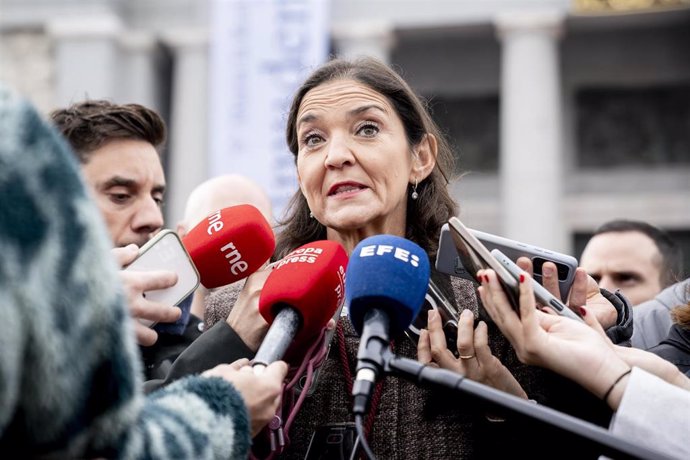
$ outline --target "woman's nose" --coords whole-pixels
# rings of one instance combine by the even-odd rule
[[[325,160],[325,166],[327,167],[340,168],[348,164],[354,164],[354,155],[350,145],[345,136],[337,135],[331,138],[327,147],[327,152]]]

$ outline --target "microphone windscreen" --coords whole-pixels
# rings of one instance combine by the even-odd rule
[[[257,208],[248,204],[242,204],[221,209],[212,213],[192,229],[183,239],[183,243],[200,275],[200,281],[203,286],[210,289],[233,283],[250,275],[260,268],[271,256],[275,248],[275,238],[269,223]]]
[[[311,341],[326,325],[344,301],[344,292],[345,272],[348,262],[348,255],[338,242],[322,240],[303,245],[290,253],[276,264],[267,278],[260,295],[259,311],[270,325],[281,309],[288,306],[298,311],[301,317],[301,325],[286,356],[295,350],[300,350],[303,345]]]
[[[377,235],[362,240],[352,252],[347,269],[346,296],[346,304],[349,310],[350,319],[357,332],[361,335],[365,313],[374,307],[383,310],[388,314],[390,321],[389,337],[394,337],[409,327],[419,312],[423,304],[428,287],[430,275],[430,265],[427,253],[418,245],[406,239],[391,235]]]

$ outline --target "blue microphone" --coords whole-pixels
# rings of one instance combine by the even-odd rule
[[[378,235],[362,240],[354,249],[348,263],[345,294],[345,302],[348,307],[350,320],[361,338],[358,353],[357,373],[353,387],[354,405],[353,410],[355,414],[363,414],[367,412],[370,399],[377,378],[384,368],[384,354],[389,348],[390,338],[396,336],[408,328],[419,312],[423,304],[428,287],[430,275],[430,265],[427,253],[415,243],[400,237],[389,235]]]

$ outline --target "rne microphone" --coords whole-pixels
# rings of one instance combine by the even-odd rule
[[[288,362],[293,357],[301,358],[305,350],[314,340],[344,302],[344,292],[345,274],[348,258],[344,249],[338,242],[323,240],[306,244],[293,251],[277,263],[266,280],[259,299],[259,312],[270,325],[268,331],[253,360],[254,371],[260,373],[267,365],[284,357]]]
[[[359,346],[357,371],[353,389],[354,404],[352,411],[356,414],[366,414],[374,385],[384,366],[384,352],[389,348],[390,340],[408,328],[419,312],[423,304],[429,283],[430,273],[430,265],[427,253],[416,244],[406,239],[391,235],[377,235],[362,240],[354,249],[347,268],[346,301],[349,311],[350,319],[355,329],[361,337]]]
[[[213,212],[191,230],[182,241],[199,273],[201,283],[207,290],[230,284],[247,277],[259,269],[271,256],[275,248],[275,238],[269,223],[257,208],[248,204],[227,207]]]
[[[147,291],[144,295],[150,300],[181,307],[182,314],[178,320],[172,323],[158,323],[139,317],[141,323],[149,327],[155,327],[156,331],[174,335],[181,335],[187,326],[192,299],[190,294],[197,286],[199,282],[209,289],[233,283],[250,275],[260,268],[270,257],[275,247],[275,240],[271,227],[261,212],[252,205],[240,205],[223,208],[210,214],[181,239],[173,231],[164,229],[141,248],[136,259],[125,270],[142,271],[161,269],[172,270],[178,274],[178,282],[170,288]]]

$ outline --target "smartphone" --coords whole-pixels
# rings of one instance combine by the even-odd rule
[[[567,298],[573,283],[578,262],[576,258],[571,256],[484,232],[472,229],[468,229],[488,250],[497,249],[513,261],[523,256],[531,259],[533,266],[534,278],[538,283],[542,282],[541,270],[544,262],[549,261],[554,263],[557,268],[560,295],[562,300]],[[445,224],[442,228],[439,240],[439,248],[436,261],[436,269],[443,273],[468,279],[474,281],[474,273],[469,273],[463,265],[451,236],[450,224]]]
[[[439,287],[430,279],[425,300],[417,316],[412,323],[404,332],[407,337],[417,346],[421,329],[426,329],[428,324],[428,318],[427,314],[430,309],[434,309],[439,312],[447,343],[447,348],[453,352],[457,347],[456,345],[458,324],[461,312],[457,309],[451,301],[447,299]]]
[[[488,249],[483,245],[470,229],[464,226],[459,219],[453,217],[443,227],[436,263],[436,267],[440,272],[462,277],[477,282],[476,276],[477,270],[490,268],[495,271],[513,308],[519,308],[519,295],[518,278],[514,276],[492,256]],[[448,300],[434,283],[430,281],[424,303],[416,319],[405,332],[406,336],[417,345],[421,329],[427,327],[427,315],[423,314],[432,308],[437,310],[440,315],[448,349],[452,351],[456,349],[457,332],[460,313],[453,303]]]
[[[137,258],[124,269],[130,271],[141,271],[164,270],[176,272],[178,279],[177,283],[172,287],[144,292],[144,296],[149,300],[172,306],[176,306],[191,294],[198,286],[200,282],[200,276],[181,240],[177,234],[171,230],[165,228],[140,248]],[[156,324],[152,321],[139,318],[140,323],[150,327]]]
[[[519,289],[518,280],[501,264],[491,255],[489,251],[465,225],[456,217],[451,217],[448,222],[451,238],[455,248],[457,256],[463,268],[473,281],[478,282],[476,275],[479,270],[484,269],[492,269],[496,273],[499,283],[502,285],[508,300],[515,309],[519,308]]]
[[[542,305],[551,307],[559,315],[583,322],[580,316],[579,316],[541,285],[532,278],[532,285],[535,297]],[[498,249],[494,249],[490,252],[496,259],[500,263],[518,280],[521,273],[522,269]]]

